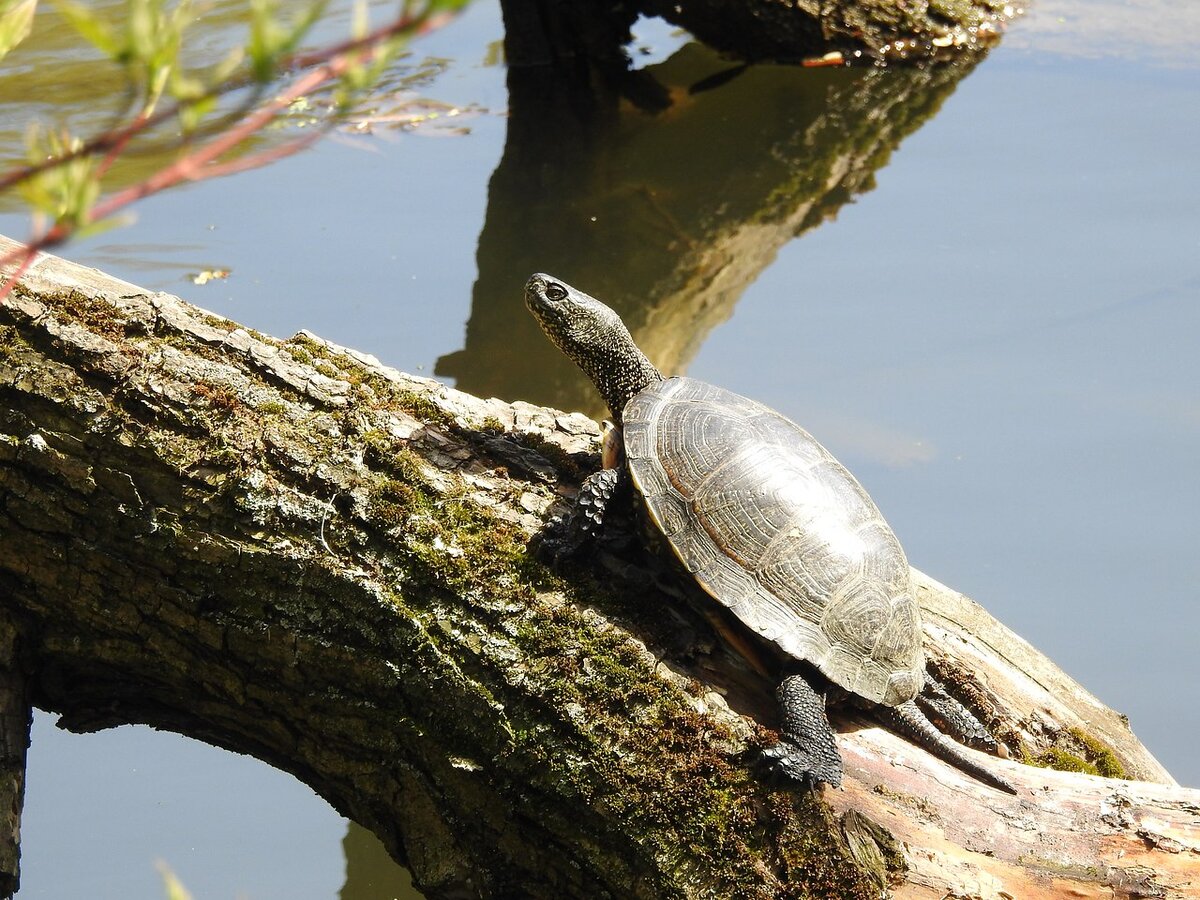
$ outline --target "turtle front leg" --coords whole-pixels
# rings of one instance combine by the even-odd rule
[[[614,498],[628,482],[628,473],[624,467],[602,469],[587,477],[581,486],[574,505],[565,517],[555,517],[548,524],[539,537],[536,549],[539,554],[548,558],[556,564],[576,554],[589,541],[598,535],[603,524],[605,516]]]
[[[824,699],[801,674],[785,677],[777,689],[776,695],[781,709],[781,742],[763,752],[763,763],[771,772],[781,774],[789,779],[811,785],[823,782],[835,787],[841,785],[843,766],[826,712]]]
[[[622,467],[617,468],[605,468],[590,475],[582,484],[565,526],[569,530],[576,530],[586,539],[598,535],[603,525],[605,516],[613,499],[628,479],[627,471]]]

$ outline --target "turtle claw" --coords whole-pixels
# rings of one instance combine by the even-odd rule
[[[551,522],[542,530],[532,535],[527,544],[528,551],[531,555],[555,569],[563,558],[564,546],[560,535],[555,534]]]
[[[763,769],[770,775],[792,783],[800,783],[815,790],[821,783],[836,787],[840,787],[843,775],[840,759],[831,760],[810,754],[803,747],[785,740],[772,747],[765,749],[758,760],[758,767]]]
[[[530,553],[554,569],[560,568],[577,556],[586,542],[587,535],[578,528],[571,528],[572,517],[555,515],[548,520],[546,526],[531,537],[528,546]]]
[[[816,693],[812,686],[801,673],[786,676],[780,683],[776,692],[781,711],[781,739],[778,744],[765,750],[762,755],[763,761],[770,772],[812,786],[822,782],[837,788],[841,784],[843,771],[842,761],[826,714],[824,697]]]

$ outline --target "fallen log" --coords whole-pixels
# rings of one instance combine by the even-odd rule
[[[879,897],[1195,896],[1200,887],[1200,792],[1179,788],[1117,715],[972,601],[917,572],[931,665],[997,730],[1014,759],[984,761],[1020,787],[1014,798],[983,786],[855,713],[835,713],[847,786],[814,795],[761,782],[748,765],[775,723],[771,687],[718,641],[635,545],[613,546],[564,575],[552,574],[526,552],[526,542],[596,461],[597,426],[581,415],[472,397],[304,333],[279,341],[182,302],[48,256],[35,264],[0,310],[0,597],[12,632],[0,655],[9,703],[2,716],[8,798],[30,704],[58,714],[63,727],[81,731],[145,722],[256,757],[297,776],[344,814],[376,833],[429,897]],[[1038,768],[1023,761],[1089,768],[1122,778]],[[20,793],[3,838],[16,850]]]
[[[713,48],[740,59],[837,64],[860,62],[922,62],[938,56],[954,56],[994,46],[1007,22],[1024,11],[1021,5],[1005,0],[933,0],[924,3],[899,0],[629,0],[619,3],[590,0],[502,0],[506,37],[506,59],[510,65],[527,66],[580,57],[611,61],[610,75],[622,67],[620,47],[629,41],[629,28],[638,15],[657,16],[688,31]]]

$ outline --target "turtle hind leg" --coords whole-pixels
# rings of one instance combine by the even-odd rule
[[[825,709],[824,698],[816,693],[809,682],[800,674],[785,677],[777,689],[776,695],[781,709],[781,742],[763,752],[762,763],[770,772],[779,774],[791,780],[813,785],[823,782],[835,787],[841,785],[843,766]]]
[[[1016,794],[1018,790],[1006,780],[991,772],[966,753],[948,737],[937,730],[913,700],[894,707],[878,706],[874,714],[895,731],[908,737],[928,752],[984,783],[1007,793]]]
[[[976,717],[974,713],[948,692],[940,682],[927,672],[923,688],[914,700],[921,710],[935,727],[965,745],[993,754],[999,753],[999,744],[987,727]]]

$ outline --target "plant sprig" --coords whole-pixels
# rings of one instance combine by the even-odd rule
[[[0,177],[0,190],[17,185],[35,214],[34,236],[21,248],[0,259],[0,269],[15,265],[0,284],[1,303],[39,252],[116,224],[115,215],[141,199],[187,181],[199,181],[256,168],[298,152],[317,140],[367,93],[407,41],[449,21],[470,0],[405,0],[398,16],[388,24],[368,32],[364,5],[360,2],[351,39],[310,53],[297,50],[328,4],[318,0],[283,22],[277,0],[252,0],[247,42],[203,75],[186,72],[180,62],[187,31],[197,15],[192,0],[181,0],[169,9],[165,0],[128,0],[128,19],[122,31],[75,0],[53,0],[54,4],[80,34],[125,70],[126,80],[137,99],[133,119],[86,140],[59,129],[31,126],[27,133],[27,164]],[[183,130],[180,156],[138,183],[103,197],[102,180],[114,161],[140,136],[171,118],[178,118]],[[231,154],[300,99],[322,90],[333,91],[332,111],[324,127],[277,146],[231,159]],[[219,97],[249,86],[258,86],[234,112],[213,116]],[[268,99],[264,91],[284,72],[298,72],[290,84]],[[205,122],[216,122],[206,134]]]

